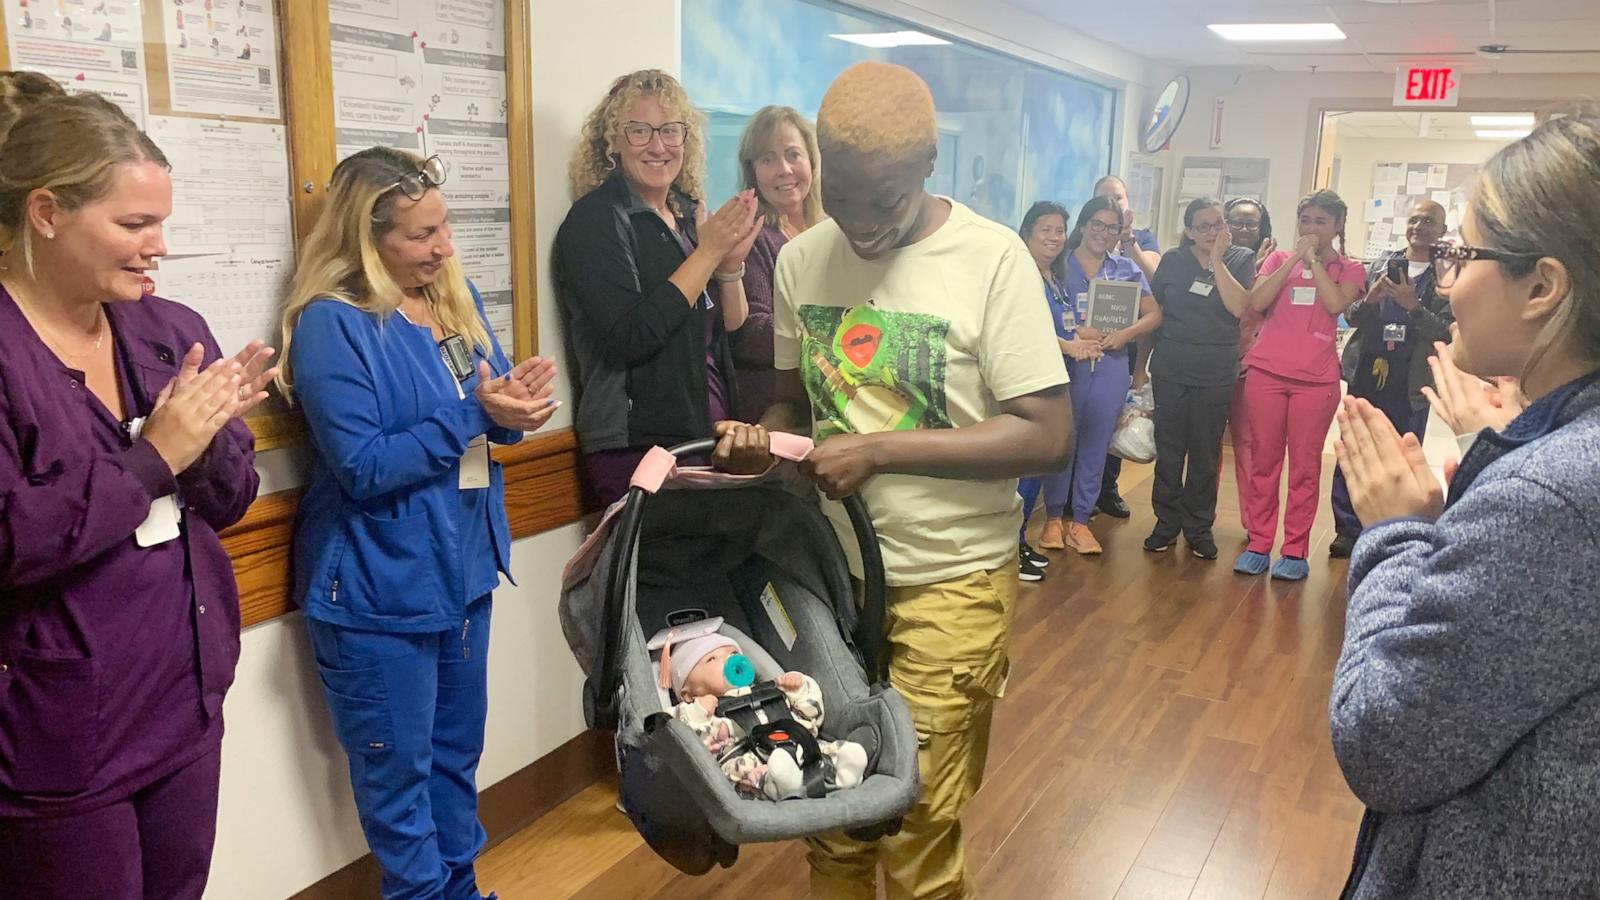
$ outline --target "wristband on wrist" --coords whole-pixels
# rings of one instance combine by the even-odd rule
[[[730,273],[724,273],[719,270],[714,270],[713,274],[713,278],[720,283],[734,283],[742,280],[746,271],[746,265],[742,262],[736,272]]]

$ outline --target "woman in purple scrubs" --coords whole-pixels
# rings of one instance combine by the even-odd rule
[[[215,829],[224,694],[231,683],[239,648],[239,603],[231,566],[216,533],[242,518],[257,489],[251,433],[237,418],[265,397],[270,352],[258,342],[226,360],[199,314],[147,293],[147,272],[166,251],[161,226],[172,210],[172,186],[165,156],[117,107],[94,94],[38,103],[19,118],[0,147],[0,525],[0,896],[84,900],[200,898],[207,878]]]

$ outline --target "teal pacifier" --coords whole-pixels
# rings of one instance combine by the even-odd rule
[[[724,664],[724,675],[731,688],[742,688],[750,686],[755,681],[755,671],[753,665],[745,655],[736,653],[729,656]]]

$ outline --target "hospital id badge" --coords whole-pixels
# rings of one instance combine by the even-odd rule
[[[480,435],[469,444],[460,461],[458,487],[463,490],[488,488],[490,484],[489,465],[489,448],[486,438]]]
[[[1210,296],[1214,289],[1214,284],[1198,279],[1191,285],[1190,292],[1203,297]]]
[[[153,500],[146,519],[136,530],[134,535],[137,546],[141,548],[151,548],[175,539],[180,536],[181,511],[176,502],[175,495],[167,495]]]
[[[1315,304],[1317,290],[1315,286],[1296,286],[1291,289],[1291,304],[1297,306],[1310,306]]]
[[[1383,339],[1386,343],[1393,344],[1403,343],[1406,339],[1407,331],[1407,326],[1400,324],[1385,324],[1383,331]]]

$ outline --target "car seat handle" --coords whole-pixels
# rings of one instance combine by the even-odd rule
[[[773,456],[786,461],[798,463],[804,460],[814,447],[813,439],[804,436],[785,432],[769,432],[769,448]]]
[[[641,460],[630,480],[630,486],[639,488],[651,494],[658,493],[667,480],[675,474],[678,461],[686,457],[705,455],[715,450],[716,442],[710,438],[679,445],[669,450],[658,446],[650,449]],[[808,457],[814,445],[810,438],[785,432],[771,432],[769,436],[769,446],[772,456],[779,460],[797,463]]]

